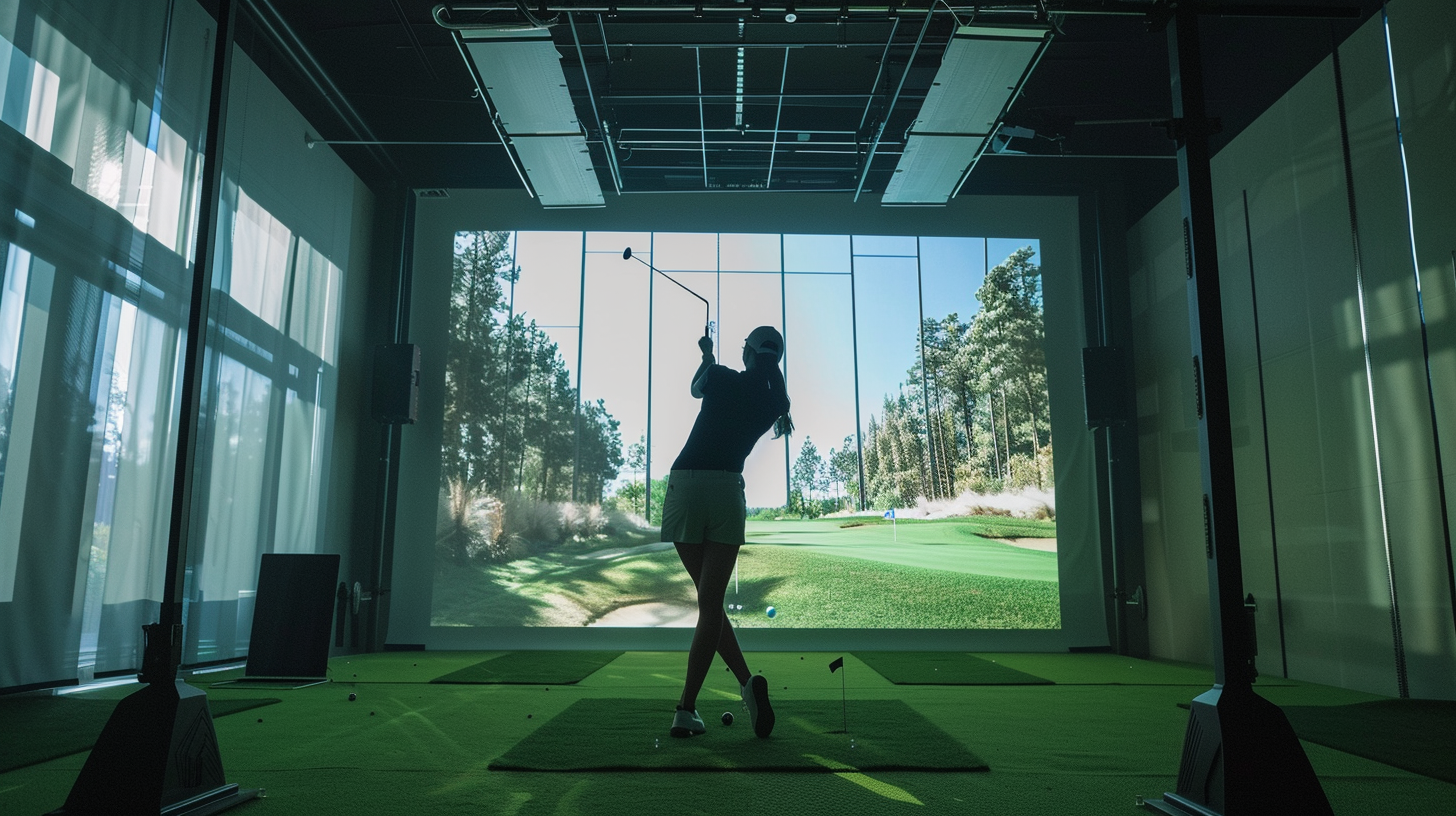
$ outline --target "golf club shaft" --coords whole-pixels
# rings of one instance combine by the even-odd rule
[[[652,271],[661,275],[704,303],[705,309],[705,319],[704,336],[710,336],[710,304],[706,299],[689,288],[666,273],[659,270],[651,264],[634,255],[629,255],[630,258],[637,260]]]

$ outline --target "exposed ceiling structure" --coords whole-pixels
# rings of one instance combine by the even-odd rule
[[[909,0],[876,6],[745,2],[620,4],[583,0],[441,4],[417,0],[246,0],[242,43],[321,131],[310,137],[329,142],[370,183],[415,187],[574,188],[549,200],[609,206],[615,195],[715,191],[835,191],[874,201],[915,203],[961,192],[1045,192],[1072,178],[1125,178],[1134,199],[1151,203],[1177,183],[1165,122],[1171,109],[1165,37],[1158,25],[1159,0],[1028,0],[986,3]],[[1220,118],[1222,143],[1240,131],[1329,53],[1360,21],[1314,17],[1334,6],[1357,6],[1362,18],[1380,8],[1373,0],[1284,0],[1276,5],[1210,3],[1203,26],[1210,114]],[[895,193],[908,173],[955,178],[935,189]],[[532,177],[546,166],[584,169],[583,179]],[[521,124],[532,105],[552,109],[556,119]],[[522,42],[509,55],[492,39]]]

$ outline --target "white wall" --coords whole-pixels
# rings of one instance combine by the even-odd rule
[[[1450,559],[1435,465],[1437,432],[1449,481],[1456,419],[1453,318],[1451,145],[1456,144],[1456,84],[1452,80],[1456,9],[1442,0],[1397,0],[1389,4],[1396,78],[1405,133],[1414,219],[1409,218],[1383,21],[1373,18],[1339,48],[1353,185],[1347,184],[1334,60],[1326,60],[1218,155],[1213,164],[1245,587],[1256,599],[1261,672],[1303,679],[1394,695],[1405,689],[1414,697],[1456,698],[1456,624],[1453,620]],[[1145,538],[1154,655],[1182,660],[1209,661],[1207,592],[1178,193],[1172,194],[1129,232],[1136,336]],[[1434,430],[1416,282],[1420,270],[1436,408]],[[1255,294],[1260,347],[1255,346]]]

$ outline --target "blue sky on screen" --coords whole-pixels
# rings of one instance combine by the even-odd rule
[[[823,456],[855,431],[853,330],[857,329],[861,428],[880,410],[884,395],[897,393],[918,353],[917,326],[921,316],[939,319],[954,311],[964,323],[980,308],[975,298],[988,262],[994,266],[1023,245],[1040,249],[1037,240],[961,237],[843,236],[746,234],[523,232],[515,235],[514,250],[521,274],[513,293],[515,311],[537,321],[557,345],[574,381],[578,370],[578,336],[583,399],[601,399],[620,424],[624,448],[647,434],[649,379],[653,478],[665,475],[688,433],[698,409],[687,388],[699,358],[696,342],[703,329],[703,304],[636,261],[621,259],[623,249],[667,272],[710,302],[719,362],[741,368],[742,339],[757,325],[772,324],[786,334],[787,374],[797,429],[787,449],[794,456],[805,439],[812,439]],[[781,506],[786,500],[785,443],[763,439],[745,467],[749,506]],[[580,297],[584,270],[585,300]]]

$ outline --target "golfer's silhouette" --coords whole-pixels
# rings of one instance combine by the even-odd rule
[[[692,379],[691,394],[703,402],[686,444],[671,468],[663,510],[662,541],[672,541],[697,590],[698,618],[688,657],[685,681],[670,733],[678,737],[694,736],[707,730],[696,711],[696,699],[716,653],[721,656],[740,684],[741,694],[757,737],[768,737],[775,723],[764,676],[752,674],[725,613],[725,594],[745,532],[746,507],[742,474],[745,460],[760,437],[773,427],[775,439],[791,433],[790,402],[779,366],[784,352],[784,338],[773,326],[759,326],[747,336],[743,350],[743,372],[715,364],[710,336],[698,340],[704,359]]]

